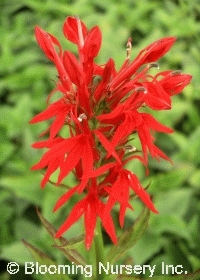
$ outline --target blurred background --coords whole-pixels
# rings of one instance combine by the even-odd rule
[[[32,116],[44,109],[46,105],[46,97],[53,88],[57,73],[54,67],[47,59],[38,46],[34,37],[34,26],[38,25],[58,38],[64,48],[76,52],[75,46],[66,41],[62,32],[62,28],[65,18],[70,15],[78,15],[89,28],[98,25],[102,31],[103,37],[102,47],[97,62],[103,64],[111,57],[115,60],[118,70],[126,56],[126,41],[131,36],[133,41],[132,60],[139,51],[155,40],[167,36],[174,36],[178,38],[172,49],[158,63],[160,67],[159,71],[180,69],[184,72],[193,76],[191,83],[180,96],[174,96],[172,110],[163,112],[158,112],[154,115],[164,124],[174,128],[175,132],[171,135],[157,135],[157,144],[173,161],[173,165],[163,160],[159,162],[150,159],[150,175],[146,178],[144,170],[138,162],[129,164],[129,168],[138,175],[145,187],[150,183],[149,191],[152,195],[159,215],[152,214],[150,220],[148,228],[137,245],[128,254],[134,264],[144,264],[157,265],[156,274],[160,274],[162,260],[167,264],[180,265],[189,273],[200,268],[200,118],[200,0],[151,0],[111,0],[107,1],[95,0],[1,0],[0,19],[0,262],[5,267],[8,261],[17,261],[22,267],[24,262],[33,260],[28,251],[22,243],[23,238],[50,256],[54,257],[60,263],[64,263],[61,254],[52,247],[53,242],[41,225],[36,213],[36,205],[45,217],[57,228],[65,220],[71,208],[70,203],[57,213],[52,213],[53,206],[63,191],[48,184],[44,190],[40,189],[41,172],[31,172],[30,167],[39,160],[42,152],[30,148],[31,144],[37,140],[39,134],[46,128],[46,124],[29,125],[28,123]],[[134,212],[127,210],[126,227],[131,225],[140,212],[142,207],[139,201],[133,200]],[[66,234],[66,238],[81,234],[83,227],[82,221],[70,229]],[[10,276],[2,271],[0,279],[25,279],[19,274]],[[27,275],[26,279],[41,279],[39,275]],[[69,177],[68,184],[73,185],[73,179]],[[122,231],[117,228],[119,236]]]

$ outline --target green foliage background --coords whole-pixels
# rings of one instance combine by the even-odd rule
[[[66,41],[62,33],[62,26],[65,19],[68,15],[77,15],[90,27],[97,25],[101,28],[103,35],[103,43],[98,62],[103,63],[110,57],[114,58],[119,69],[126,55],[126,43],[128,38],[132,36],[133,42],[132,59],[143,48],[148,44],[161,37],[170,36],[177,36],[177,42],[166,56],[159,61],[160,71],[171,69],[175,70],[180,69],[185,73],[193,75],[192,82],[181,95],[174,97],[172,110],[156,113],[156,117],[163,123],[174,128],[175,132],[171,135],[158,135],[157,145],[163,149],[172,159],[174,163],[150,161],[150,176],[146,177],[139,163],[132,163],[129,167],[140,177],[144,186],[151,182],[149,191],[153,196],[159,215],[151,215],[149,227],[136,246],[129,251],[129,255],[133,260],[133,264],[157,264],[156,274],[159,275],[162,261],[168,264],[181,265],[190,273],[200,267],[200,139],[200,0],[151,0],[109,0],[105,1],[97,0],[14,0],[10,1],[1,0],[0,19],[0,180],[0,259],[6,261],[16,261],[22,265],[26,261],[32,261],[31,256],[20,240],[25,239],[56,259],[59,263],[63,263],[62,257],[55,249],[51,247],[52,241],[41,225],[35,211],[35,206],[39,207],[45,217],[57,227],[63,222],[72,207],[68,204],[62,212],[52,214],[52,209],[57,199],[63,191],[50,185],[43,190],[39,189],[41,174],[37,172],[31,172],[30,167],[40,158],[41,153],[31,148],[31,144],[37,140],[38,135],[47,125],[41,124],[32,126],[27,123],[31,117],[45,108],[45,101],[48,94],[53,88],[56,77],[56,72],[52,64],[48,62],[44,55],[38,46],[34,37],[34,26],[38,25],[54,35],[61,41],[64,48],[75,51],[74,46]],[[140,202],[133,200],[135,212],[127,211],[126,226],[130,226],[141,210]],[[67,238],[81,233],[83,227],[82,222],[73,227],[66,235]],[[31,276],[25,279],[40,279],[39,276]],[[1,279],[8,279],[8,274],[2,274]],[[73,185],[73,179],[69,178],[68,184]],[[19,279],[18,276],[13,275],[10,279]],[[123,232],[119,228],[117,233]]]

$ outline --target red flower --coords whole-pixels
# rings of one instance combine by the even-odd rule
[[[104,218],[105,205],[100,199],[98,192],[98,188],[97,184],[96,179],[92,179],[90,185],[88,185],[88,190],[86,196],[75,205],[72,210],[70,214],[66,220],[60,228],[56,234],[56,237],[59,237],[73,224],[84,214],[84,221],[86,233],[85,242],[86,248],[89,249],[91,245],[94,235],[94,231],[96,223],[97,217],[101,217],[100,218],[105,229],[114,243],[118,242],[117,241],[114,225],[111,217],[109,213],[107,215],[105,220],[105,216]],[[70,190],[59,199],[54,207],[54,211],[61,207],[77,190],[78,192],[78,185]]]
[[[35,35],[39,45],[46,55],[56,66],[59,79],[55,88],[49,96],[47,109],[32,118],[31,123],[37,123],[45,120],[52,119],[51,126],[40,136],[47,135],[47,139],[33,144],[33,148],[46,148],[47,150],[39,162],[32,167],[32,169],[47,169],[41,184],[43,188],[48,181],[53,172],[59,170],[57,184],[58,186],[71,171],[75,174],[78,184],[66,192],[57,202],[54,211],[63,206],[74,194],[81,198],[73,208],[66,220],[57,232],[56,237],[60,236],[83,215],[84,219],[86,235],[85,241],[86,247],[90,248],[93,238],[97,218],[101,218],[102,224],[114,243],[117,242],[114,226],[111,215],[112,208],[116,203],[120,203],[119,219],[120,225],[123,226],[127,207],[132,209],[129,199],[131,192],[135,193],[151,211],[157,213],[149,195],[142,187],[136,175],[123,167],[129,161],[140,160],[147,169],[148,151],[152,157],[169,159],[155,144],[154,132],[171,133],[171,129],[161,124],[149,114],[140,110],[146,106],[154,110],[165,110],[171,108],[171,98],[174,94],[178,94],[191,81],[191,76],[183,74],[179,71],[165,71],[153,76],[148,73],[149,69],[157,66],[156,61],[168,51],[175,41],[174,36],[160,39],[151,44],[140,52],[134,61],[130,62],[131,38],[127,44],[127,57],[119,72],[115,68],[114,61],[110,58],[104,66],[96,64],[94,60],[100,50],[102,37],[100,29],[96,26],[89,30],[78,17],[69,17],[65,20],[63,31],[66,38],[78,47],[78,58],[69,51],[63,51],[61,45],[55,37],[36,26]],[[142,147],[134,148],[129,145],[129,139],[132,134],[138,135]],[[56,91],[62,92],[62,97],[54,103],[50,103],[50,97]]]

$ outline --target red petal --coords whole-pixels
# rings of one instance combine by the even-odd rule
[[[111,142],[111,143],[113,146],[114,147],[122,140],[130,134],[142,123],[142,119],[137,111],[128,111],[126,112],[125,113],[125,118],[124,120],[121,118],[122,123],[118,126],[116,131]]]
[[[163,78],[160,82],[165,91],[170,95],[172,95],[180,93],[184,88],[186,86],[189,84],[193,76],[185,74],[173,75],[173,72],[171,72],[168,76]]]
[[[155,81],[154,83],[150,82],[145,83],[143,87],[147,87],[148,91],[148,93],[147,94],[143,94],[143,99],[146,104],[150,107],[155,110],[159,110],[170,109],[171,107],[171,100],[168,94],[163,88],[160,84],[159,82]]]
[[[111,113],[99,115],[97,118],[99,121],[107,123],[106,122],[110,123],[108,122],[111,120],[116,120],[116,118],[122,119],[121,118],[121,116],[124,111],[124,106],[123,104],[119,104]]]
[[[62,225],[57,232],[55,236],[55,238],[58,238],[66,231],[81,217],[85,210],[87,206],[87,197],[80,201],[74,206],[65,222]]]
[[[161,57],[170,49],[174,42],[175,42],[176,38],[172,37],[168,37],[166,38],[160,39],[151,44],[140,52],[136,58],[134,59],[132,63],[130,63],[128,67],[122,71],[118,73],[111,83],[110,88],[111,92],[112,91],[119,85],[130,78],[136,71],[141,66],[146,63],[154,62],[158,60]]]
[[[163,158],[164,159],[169,161],[173,164],[172,160],[164,153],[155,145],[154,144],[154,148],[153,146],[155,156],[158,157],[158,156]]]
[[[144,157],[145,164],[147,164],[148,159],[147,154],[147,146],[150,152],[153,151],[153,140],[150,134],[149,130],[146,126],[142,126],[138,128],[138,134],[142,147],[142,149]]]
[[[58,41],[55,37],[50,34],[47,33],[38,27],[36,27],[35,30],[35,35],[38,42],[38,43],[48,58],[54,62],[57,68],[60,79],[67,90],[71,89],[70,88],[70,87],[67,75],[63,66],[61,62],[61,47]],[[56,52],[54,44],[55,45],[56,45],[59,50],[59,54]]]
[[[63,104],[61,100],[58,101],[52,104],[50,104],[48,108],[47,108],[43,111],[35,116],[31,119],[30,123],[35,123],[43,121],[51,118],[59,114],[60,113],[65,112],[65,115],[67,115],[71,107],[71,105],[65,104]]]
[[[114,71],[114,61],[111,59],[109,59],[105,66],[103,73],[101,82],[99,84],[96,89],[94,93],[94,96],[97,102],[98,102],[101,97],[104,97],[105,94],[107,94],[107,89],[106,89],[112,75]]]
[[[112,145],[107,139],[100,131],[96,130],[94,132],[103,146],[108,152],[109,155],[112,155],[121,165],[121,162],[113,146]]]
[[[95,199],[97,198],[93,198],[93,199],[91,202],[92,197],[90,197],[90,200],[87,206],[84,219],[86,233],[85,240],[85,244],[87,249],[89,249],[91,246],[94,235],[94,232],[96,224],[97,215],[95,207]]]
[[[35,143],[30,146],[37,149],[44,148],[48,148],[49,146],[49,140],[45,141],[43,141],[35,142]]]
[[[176,40],[176,38],[174,37],[165,37],[167,38],[163,38],[156,41],[151,44],[139,53],[143,54],[144,60],[143,59],[143,64],[157,61],[157,60],[165,54],[172,46]]]
[[[57,210],[71,198],[77,190],[78,186],[76,186],[72,188],[59,198],[59,200],[57,201],[55,206],[54,207],[53,211],[55,212]]]
[[[83,135],[79,135],[79,136],[72,138],[70,138],[60,141],[54,145],[52,147],[49,151],[45,153],[41,159],[38,164],[34,165],[32,168],[33,170],[38,169],[44,168],[45,167],[52,161],[56,158],[61,157],[64,159],[65,154],[71,150],[75,146],[77,142],[82,136]]]
[[[174,130],[170,128],[166,126],[165,126],[160,123],[154,118],[149,114],[145,113],[141,113],[141,115],[144,121],[147,125],[147,126],[156,131],[167,133],[172,133],[173,131]]]
[[[64,24],[63,28],[63,32],[66,38],[73,43],[78,44],[79,44],[79,37],[78,26],[78,22],[76,21],[80,20],[74,17],[67,17],[67,18]],[[85,25],[81,20],[81,25],[83,37],[86,37],[87,33],[87,29]]]
[[[149,195],[142,187],[138,179],[135,175],[130,172],[129,171],[128,178],[132,188],[134,191],[138,196],[151,211],[155,213],[159,213],[158,212],[155,208],[151,200]]]
[[[57,184],[59,185],[61,182],[68,174],[78,163],[83,153],[83,145],[82,145],[79,143],[76,144],[76,145],[70,152],[67,156],[65,160],[62,163],[60,167],[60,175],[59,173]]]
[[[85,179],[84,177],[83,180],[82,178],[78,188],[78,194],[81,194],[86,187],[89,179],[87,178]]]
[[[113,243],[116,244],[117,242],[117,238],[114,225],[112,218],[110,214],[107,215],[106,220],[105,220],[103,216],[104,210],[105,205],[100,201],[99,214],[100,217],[102,221],[103,226],[105,229],[107,233],[110,237]]]
[[[137,159],[141,161],[140,162],[144,163],[142,164],[145,165],[146,169],[146,175],[148,175],[148,171],[149,173],[148,168],[145,161],[143,157],[136,155],[128,157],[124,162],[123,160],[123,165],[126,165],[129,161],[133,159]]]
[[[122,228],[124,225],[124,220],[127,207],[123,205],[120,205],[120,210],[119,219],[120,227]]]
[[[80,66],[78,62],[76,57],[70,52],[69,51],[65,51],[63,57],[64,66],[70,78],[73,83],[79,86],[79,85],[83,83],[83,74]]]
[[[103,165],[98,168],[94,170],[90,173],[89,173],[86,175],[90,178],[94,178],[99,176],[106,172],[106,171],[114,166],[114,163],[108,163],[104,165]],[[84,173],[83,178],[84,178],[86,177]]]
[[[60,162],[59,158],[55,158],[52,162],[50,162],[47,169],[44,177],[41,182],[41,187],[43,188],[49,180],[49,178],[53,173],[54,171],[58,169]]]
[[[83,171],[84,177],[86,177],[91,173],[93,169],[93,165],[94,161],[92,147],[90,146],[89,139],[86,139],[84,146],[82,158],[83,167]]]
[[[59,43],[55,37],[51,36],[46,32],[39,27],[37,25],[35,28],[35,36],[37,40],[39,45],[46,55],[50,60],[54,61],[55,55],[55,50],[53,45],[52,38],[54,38],[54,44],[56,41],[56,43],[60,50],[61,50],[60,44]]]
[[[87,37],[86,38],[83,49],[84,56],[86,59],[87,60],[91,58],[93,59],[93,58],[97,56],[101,46],[102,37],[101,32],[99,28],[100,27],[94,26],[90,31]]]
[[[66,116],[66,112],[64,112],[64,113],[58,116],[57,117],[52,124],[50,128],[50,139],[53,139],[63,126],[65,122]]]
[[[120,215],[120,224],[121,228],[123,226],[124,216],[126,208],[128,208],[132,209],[132,207],[129,203],[129,185],[130,185],[127,179],[126,172],[126,170],[121,169],[119,173],[118,174],[116,181],[114,183],[111,188],[104,188],[109,194],[109,198],[106,204],[104,211],[104,216],[105,220],[109,212],[110,214],[111,209],[115,203],[115,202],[119,202],[121,206]]]

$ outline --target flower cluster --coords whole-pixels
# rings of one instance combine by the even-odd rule
[[[99,216],[105,230],[113,242],[117,242],[115,229],[111,214],[111,210],[116,203],[120,204],[119,215],[119,224],[123,227],[126,208],[133,209],[129,201],[131,192],[135,193],[152,212],[157,212],[148,193],[141,185],[137,176],[125,167],[129,161],[138,160],[147,168],[149,153],[153,158],[170,160],[155,144],[154,132],[172,133],[171,129],[158,122],[151,114],[145,113],[144,108],[148,107],[154,110],[165,110],[171,108],[171,97],[181,92],[191,79],[190,75],[183,74],[179,71],[163,71],[154,76],[147,73],[151,67],[158,67],[156,61],[164,55],[171,47],[175,41],[175,37],[168,37],[157,40],[141,51],[134,60],[130,62],[131,38],[127,43],[127,56],[120,70],[116,71],[114,62],[111,58],[103,65],[97,65],[94,60],[98,54],[101,46],[102,37],[100,29],[96,26],[89,30],[78,17],[68,17],[65,21],[63,29],[64,35],[68,40],[77,45],[78,53],[78,58],[68,50],[63,51],[59,42],[55,37],[38,27],[35,28],[35,35],[39,45],[46,55],[56,66],[58,73],[58,80],[55,89],[50,95],[58,90],[61,94],[61,98],[55,102],[51,103],[48,97],[48,108],[31,119],[31,124],[52,119],[52,123],[42,135],[48,135],[47,139],[34,143],[33,148],[43,148],[47,149],[39,162],[32,167],[33,170],[46,168],[46,172],[41,183],[42,188],[50,180],[50,176],[57,170],[59,171],[57,183],[58,186],[70,172],[74,173],[78,183],[68,190],[57,202],[54,208],[54,212],[65,204],[74,194],[78,194],[80,199],[71,211],[66,220],[57,232],[56,237],[59,237],[82,216],[84,216],[85,232],[85,246],[89,249],[93,240],[96,221]],[[140,140],[140,147],[133,147],[131,138],[132,134]]]

